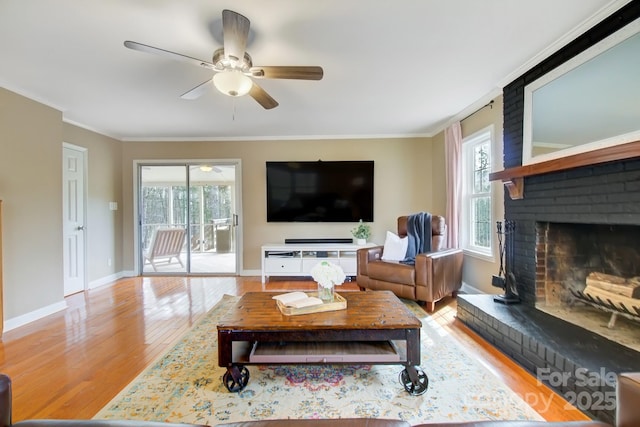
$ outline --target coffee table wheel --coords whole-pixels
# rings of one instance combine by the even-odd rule
[[[223,381],[228,391],[233,392],[238,392],[244,389],[248,383],[250,375],[249,370],[244,366],[233,366],[229,367],[223,376]]]
[[[414,367],[406,367],[400,374],[399,378],[400,382],[404,387],[407,392],[415,396],[424,394],[428,388],[428,378],[425,372]]]

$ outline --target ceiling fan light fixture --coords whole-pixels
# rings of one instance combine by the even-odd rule
[[[238,70],[229,70],[217,73],[213,77],[213,84],[219,91],[226,95],[236,97],[246,95],[251,90],[253,83],[251,79]]]

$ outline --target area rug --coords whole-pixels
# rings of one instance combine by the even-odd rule
[[[429,377],[428,392],[419,396],[409,395],[399,380],[399,373],[405,368],[400,365],[305,365],[249,366],[250,379],[245,389],[238,393],[229,393],[221,381],[226,370],[217,366],[217,321],[239,297],[225,295],[221,301],[170,350],[156,362],[152,364],[96,415],[94,419],[136,419],[213,425],[228,422],[284,418],[333,418],[364,417],[402,419],[412,424],[428,421],[494,420],[543,420],[536,412],[470,355],[414,302],[404,301],[423,322],[421,337],[421,367]]]

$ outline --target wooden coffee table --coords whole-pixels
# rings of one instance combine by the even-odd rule
[[[428,376],[417,366],[420,362],[420,334],[421,322],[391,291],[340,292],[347,301],[347,308],[343,310],[288,316],[281,313],[272,297],[278,293],[262,292],[248,292],[223,316],[218,325],[218,358],[219,366],[228,368],[222,380],[229,391],[236,392],[245,388],[249,379],[249,371],[245,365],[258,364],[348,364],[356,363],[379,364],[400,364],[406,367],[400,374],[400,381],[408,392],[415,395],[423,394],[428,388]]]

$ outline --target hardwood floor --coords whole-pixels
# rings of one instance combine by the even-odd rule
[[[248,291],[281,291],[314,289],[315,284],[310,281],[272,281],[263,286],[259,277],[138,277],[119,280],[115,283],[68,297],[66,310],[4,333],[0,347],[0,371],[9,375],[13,383],[13,421],[34,418],[90,418],[193,325],[226,294],[240,295]],[[438,303],[433,317],[444,332],[455,336],[466,349],[548,420],[553,421],[589,419],[534,378],[455,319],[456,303],[452,298]],[[358,291],[356,283],[348,283],[340,287],[340,291]]]

